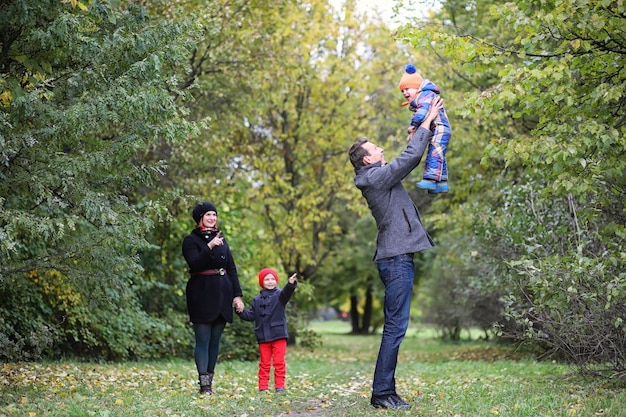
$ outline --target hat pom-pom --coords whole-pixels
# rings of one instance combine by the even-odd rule
[[[416,68],[413,64],[408,64],[405,69],[406,73],[411,74],[412,74],[416,73],[417,69]]]

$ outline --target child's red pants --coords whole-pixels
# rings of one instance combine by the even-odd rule
[[[270,371],[272,364],[274,367],[274,384],[276,389],[285,388],[285,383],[286,369],[285,358],[287,342],[287,339],[280,339],[271,342],[263,343],[259,343],[260,359],[258,377],[258,384],[259,390],[264,390],[268,389],[270,376]]]

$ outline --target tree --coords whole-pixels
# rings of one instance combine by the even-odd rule
[[[369,334],[375,331],[383,322],[382,303],[378,301],[385,295],[375,266],[372,261],[372,256],[375,251],[376,233],[376,226],[373,218],[368,212],[356,219],[352,213],[345,213],[341,216],[346,232],[342,237],[333,256],[318,269],[315,278],[317,298],[324,300],[327,305],[341,306],[347,302],[352,334]]]
[[[239,173],[240,156],[233,152],[232,143],[236,138],[232,137],[233,124],[242,124],[241,108],[249,103],[247,93],[255,78],[250,74],[266,67],[270,54],[266,42],[277,30],[275,11],[282,9],[287,2],[251,1],[191,1],[177,2],[144,2],[150,13],[174,20],[182,15],[193,16],[194,23],[201,31],[197,42],[185,58],[188,63],[180,72],[178,80],[181,89],[193,87],[190,93],[194,99],[184,103],[190,119],[205,122],[208,129],[182,143],[158,143],[144,156],[147,161],[168,160],[168,170],[155,187],[140,189],[136,199],[149,204],[154,199],[167,202],[165,213],[154,214],[155,230],[147,237],[151,244],[140,253],[145,277],[136,288],[143,307],[150,314],[178,327],[187,317],[184,292],[188,277],[187,266],[181,254],[180,246],[182,239],[192,228],[191,210],[198,201],[209,200],[215,202],[220,212],[220,225],[234,253],[246,299],[258,288],[258,283],[248,277],[257,276],[259,261],[279,265],[278,260],[257,256],[264,241],[258,241],[251,231],[263,229],[260,220],[247,214],[245,201],[250,178]],[[250,323],[235,321],[223,338],[223,355],[241,358],[250,357],[249,339],[254,337]],[[232,339],[240,338],[244,343]]]
[[[399,132],[404,140],[404,125],[397,122],[402,108],[391,108],[391,103],[401,103],[397,82],[405,61],[405,53],[393,40],[388,29],[380,22],[372,22],[354,11],[354,3],[347,2],[339,15],[331,14],[324,2],[312,2],[305,8],[296,4],[293,9],[285,9],[283,35],[272,40],[273,60],[254,84],[244,126],[236,120],[234,152],[241,156],[240,167],[249,180],[247,204],[255,215],[260,215],[265,226],[258,233],[258,239],[270,243],[261,249],[262,257],[278,256],[284,270],[298,272],[306,280],[317,287],[315,300],[331,302],[341,296],[352,299],[353,332],[368,333],[372,328],[374,285],[375,267],[371,261],[372,251],[364,259],[353,251],[348,255],[369,268],[364,275],[343,268],[335,269],[342,261],[337,259],[347,253],[343,246],[351,243],[347,235],[356,227],[355,216],[370,215],[352,181],[353,173],[345,153],[357,136],[368,136],[380,143],[394,143]],[[340,277],[346,280],[342,285],[325,286],[325,282]],[[358,306],[362,294],[366,301],[361,318]],[[277,79],[271,73],[280,73]]]
[[[362,203],[350,180],[352,175],[346,155],[347,148],[358,135],[387,138],[399,132],[395,124],[391,129],[388,124],[388,109],[377,113],[377,106],[390,105],[385,99],[394,92],[396,72],[387,72],[401,57],[385,62],[395,51],[380,53],[381,44],[389,47],[389,32],[380,24],[367,24],[363,16],[355,15],[352,3],[347,4],[343,17],[332,15],[325,2],[314,2],[305,6],[297,4],[283,11],[283,35],[272,40],[273,57],[272,66],[259,75],[251,94],[254,98],[242,112],[244,124],[239,121],[234,127],[234,153],[241,156],[239,166],[251,185],[248,190],[248,206],[257,210],[264,220],[271,243],[267,252],[278,253],[285,270],[296,270],[306,278],[312,277],[316,269],[335,251],[336,237],[343,233],[338,214],[355,201]],[[273,77],[271,73],[279,73],[281,77]]]
[[[433,40],[455,67],[471,78],[484,71],[497,72],[498,83],[468,95],[461,114],[490,127],[504,115],[506,124],[489,130],[491,141],[485,148],[484,165],[498,181],[486,200],[474,204],[475,226],[486,246],[498,248],[495,259],[501,267],[500,286],[510,294],[508,314],[517,324],[508,335],[521,340],[534,341],[588,370],[601,363],[599,370],[624,371],[623,325],[626,277],[619,266],[624,258],[624,175],[625,127],[622,109],[625,102],[624,46],[624,6],[617,3],[576,1],[551,1],[540,4],[522,0],[485,7],[482,3],[445,2],[445,6],[463,16],[463,20],[453,19],[452,23],[467,22],[469,27],[442,25],[438,31],[431,26],[402,33],[416,45],[427,46]],[[481,19],[481,32],[473,34],[477,19]]]
[[[149,213],[159,207],[158,201],[142,206],[133,205],[132,197],[138,187],[151,187],[166,167],[164,161],[145,164],[141,154],[158,142],[178,143],[198,133],[199,126],[184,119],[185,109],[180,105],[187,92],[177,89],[176,73],[196,38],[192,24],[174,23],[151,19],[142,8],[131,5],[125,10],[115,8],[105,1],[94,3],[14,0],[0,8],[1,70],[0,123],[2,146],[0,153],[0,293],[3,299],[0,317],[0,343],[11,358],[34,357],[50,343],[57,353],[68,352],[109,357],[150,356],[159,344],[150,346],[149,335],[160,323],[152,321],[138,308],[131,287],[132,280],[141,280],[138,250],[146,245],[145,233],[151,226]]]
[[[471,53],[466,51],[464,35],[468,33],[487,41],[494,41],[497,36],[506,36],[485,23],[489,5],[477,2],[466,8],[466,2],[442,2],[440,10],[430,12],[427,20],[409,24],[396,30],[396,35],[399,40],[413,47],[413,60],[421,74],[439,86],[452,127],[453,133],[447,155],[449,174],[450,193],[433,197],[409,187],[409,192],[421,211],[425,225],[437,246],[416,262],[420,268],[417,275],[420,279],[415,309],[421,320],[439,327],[442,335],[451,339],[459,339],[462,329],[475,326],[489,328],[493,322],[486,323],[485,318],[495,319],[492,309],[484,309],[478,300],[497,300],[500,292],[492,285],[494,260],[476,254],[491,254],[491,250],[482,251],[475,234],[475,206],[491,207],[499,194],[493,183],[499,175],[514,178],[521,169],[515,166],[505,167],[504,161],[490,159],[490,167],[481,165],[485,147],[493,135],[522,137],[530,132],[525,126],[512,122],[507,112],[480,112],[482,108],[472,109],[479,114],[466,120],[461,116],[468,113],[466,99],[468,95],[488,91],[498,85],[498,67],[470,61]],[[400,8],[406,14],[407,4]]]
[[[296,271],[307,280],[315,281],[318,268],[336,254],[348,229],[355,226],[341,215],[348,209],[358,216],[368,213],[351,181],[352,173],[345,153],[355,136],[364,135],[399,148],[403,144],[395,138],[399,131],[404,140],[405,112],[391,104],[402,102],[396,81],[405,63],[405,51],[398,49],[388,30],[379,22],[371,22],[354,12],[354,3],[348,3],[340,14],[334,15],[322,1],[304,5],[294,2],[285,2],[268,9],[261,18],[252,18],[261,12],[252,6],[240,9],[247,18],[233,15],[233,21],[243,24],[242,33],[233,33],[223,21],[212,21],[212,35],[219,39],[207,39],[193,56],[219,57],[229,49],[265,40],[251,59],[248,50],[237,54],[237,62],[228,67],[221,67],[210,59],[204,60],[196,82],[205,92],[194,103],[193,114],[205,114],[210,116],[210,130],[184,146],[172,149],[172,161],[168,182],[184,189],[187,193],[227,202],[230,217],[237,212],[237,227],[243,234],[229,236],[251,255],[242,268],[273,262],[285,271]],[[299,299],[306,299],[307,285],[302,285],[298,290]],[[375,270],[368,253],[367,265]],[[246,33],[251,40],[241,38]]]

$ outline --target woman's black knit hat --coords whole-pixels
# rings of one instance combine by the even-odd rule
[[[217,215],[217,209],[215,205],[209,202],[201,202],[203,203],[198,203],[194,208],[192,214],[193,219],[198,223],[199,223],[202,218],[204,214],[210,211],[214,211]]]

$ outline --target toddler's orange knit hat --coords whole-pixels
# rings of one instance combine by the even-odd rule
[[[270,268],[265,268],[260,271],[258,275],[259,284],[263,289],[264,285],[264,279],[266,275],[271,274],[275,277],[277,285],[279,281],[279,278],[277,273],[274,269]]]
[[[415,66],[411,64],[408,64],[405,69],[405,73],[402,76],[398,86],[400,90],[404,90],[406,88],[415,88],[419,89],[423,81],[423,77],[418,74]]]

